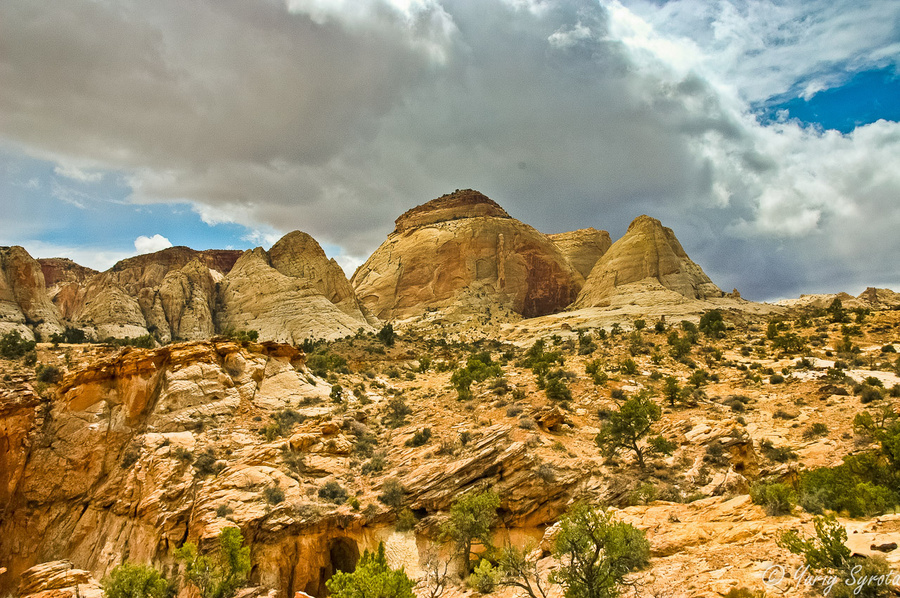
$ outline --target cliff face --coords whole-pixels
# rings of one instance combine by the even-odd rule
[[[475,191],[465,190],[429,202],[407,212],[397,219],[395,231],[353,275],[351,282],[362,303],[381,319],[404,318],[419,315],[429,310],[468,310],[502,307],[527,317],[560,311],[574,299],[582,283],[582,276],[570,265],[565,256],[545,235],[511,217],[493,201]]]
[[[46,293],[45,280],[40,264],[21,247],[0,247],[0,334],[17,329],[24,337],[32,338],[32,329],[45,338],[55,333],[61,332],[63,328],[59,314]]]
[[[660,289],[674,292],[686,299],[703,299],[723,296],[722,292],[709,278],[696,263],[692,262],[670,228],[663,227],[658,220],[644,215],[637,218],[631,223],[625,235],[613,244],[594,266],[573,307],[578,308],[609,305],[609,301],[612,296],[625,292],[636,295],[645,290],[650,292]]]
[[[586,280],[596,262],[609,250],[612,243],[608,231],[599,231],[593,228],[588,228],[569,232],[548,235],[549,239],[555,244],[566,257],[571,264]]]
[[[152,564],[174,578],[173,550],[187,540],[209,547],[222,527],[237,526],[252,547],[253,583],[277,590],[280,597],[291,597],[297,589],[324,598],[324,581],[338,568],[348,569],[363,552],[385,540],[393,562],[405,563],[410,574],[418,574],[422,555],[415,534],[395,532],[391,512],[374,498],[388,472],[350,477],[355,438],[373,432],[368,426],[383,396],[335,420],[330,385],[310,375],[303,354],[292,346],[270,342],[259,344],[207,341],[171,345],[157,350],[126,349],[66,374],[53,398],[43,398],[28,390],[0,392],[0,501],[0,559],[10,571],[0,577],[0,593],[14,588],[23,572],[41,562],[66,559],[99,579],[122,560]],[[509,523],[532,526],[550,521],[564,509],[584,472],[559,469],[558,479],[543,485],[533,484],[534,457],[507,426],[494,426],[474,434],[466,459],[412,459],[422,464],[402,478],[410,506],[427,515],[446,509],[459,494],[485,483],[502,493]],[[372,507],[363,512],[319,497],[314,491],[330,479],[348,487]],[[266,430],[287,408],[300,426],[292,432],[290,423],[275,434]],[[267,499],[266,490],[277,489],[284,494],[278,499]]]

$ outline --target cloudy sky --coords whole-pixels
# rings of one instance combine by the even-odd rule
[[[720,286],[758,301],[842,289],[856,294],[868,285],[900,287],[900,2],[880,0],[286,0],[3,0],[0,11],[0,245],[21,244],[37,257],[66,256],[101,270],[124,257],[172,245],[211,248],[267,246],[291,229],[310,232],[350,273],[393,229],[393,219],[413,206],[458,188],[475,188],[501,203],[512,215],[549,234],[594,225],[619,238],[635,216],[646,212],[673,228],[688,252]]]

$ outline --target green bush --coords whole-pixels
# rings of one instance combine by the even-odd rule
[[[405,402],[402,397],[394,396],[388,403],[385,410],[386,412],[382,420],[383,424],[390,428],[396,428],[406,424],[406,417],[412,414],[412,410]]]
[[[380,329],[377,335],[378,340],[386,346],[391,347],[395,344],[396,336],[392,324],[388,323]]]
[[[554,542],[553,553],[560,565],[551,575],[550,582],[562,584],[565,598],[612,598],[619,595],[619,588],[628,573],[644,568],[649,562],[649,544],[644,533],[627,523],[614,520],[612,512],[577,503],[560,521],[560,530]]]
[[[788,486],[779,482],[769,483],[760,481],[754,484],[750,490],[750,496],[753,503],[762,506],[768,515],[773,516],[782,515],[791,513],[793,507],[796,503],[796,493]]]
[[[410,447],[419,447],[423,446],[429,442],[432,436],[431,428],[424,428],[416,431],[410,439],[406,441],[405,446]]]
[[[701,316],[699,330],[707,336],[713,338],[720,338],[725,336],[726,327],[724,321],[721,311],[714,309],[706,312]]]
[[[816,575],[823,577],[823,585],[818,588],[826,595],[841,598],[849,598],[853,596],[862,596],[868,598],[882,598],[894,595],[890,584],[883,581],[892,573],[888,563],[881,557],[872,558],[854,557],[846,544],[848,538],[846,530],[833,515],[816,517],[814,521],[815,537],[803,537],[793,530],[783,533],[778,540],[778,545],[795,554],[802,556],[811,578]],[[833,580],[834,584],[828,584],[829,579]]]
[[[87,342],[87,338],[85,333],[83,330],[75,328],[67,327],[62,334],[56,333],[50,336],[50,342],[57,344],[63,343],[68,344],[82,344]]]
[[[197,588],[201,598],[231,598],[244,583],[250,570],[250,546],[243,547],[243,537],[237,527],[224,528],[219,534],[217,549],[213,555],[200,554],[195,543],[186,543],[180,548],[176,549],[174,555],[177,561],[184,563],[184,580]]]
[[[487,559],[482,559],[478,564],[468,579],[468,585],[483,594],[488,594],[495,591],[501,572],[495,569]]]
[[[39,365],[36,371],[37,377],[37,381],[48,384],[56,384],[61,380],[63,373],[56,365]]]
[[[399,511],[396,527],[398,531],[402,532],[409,531],[415,528],[417,520],[413,512],[408,508],[404,508]]]
[[[382,484],[382,490],[377,499],[384,504],[394,509],[398,509],[403,503],[405,496],[405,489],[399,480],[395,478],[389,478]]]
[[[391,569],[386,559],[383,542],[380,542],[375,554],[366,550],[352,573],[338,571],[325,584],[332,598],[415,598],[413,591],[414,583],[405,573],[403,569],[397,570]]]
[[[277,485],[267,486],[263,491],[263,495],[266,502],[271,505],[276,505],[284,501],[285,497],[285,492]]]
[[[168,598],[174,595],[174,586],[155,569],[149,566],[125,562],[115,567],[101,582],[101,587],[106,598]]]
[[[319,498],[337,504],[343,504],[348,499],[348,493],[337,481],[331,480],[322,486],[318,491]]]
[[[18,359],[22,357],[27,353],[35,349],[36,342],[24,339],[16,329],[0,337],[0,357],[7,359]]]

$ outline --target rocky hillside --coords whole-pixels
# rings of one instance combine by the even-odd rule
[[[21,360],[0,361],[0,561],[0,592],[35,593],[77,578],[85,592],[124,559],[153,565],[171,578],[177,574],[174,550],[188,540],[209,548],[222,528],[237,525],[251,548],[250,584],[289,598],[298,590],[323,598],[325,581],[337,570],[350,570],[362,552],[384,541],[391,564],[422,580],[432,551],[449,560],[452,551],[438,531],[459,496],[492,488],[500,497],[495,543],[535,544],[541,572],[557,566],[550,549],[556,521],[576,500],[614,505],[618,517],[645,531],[651,545],[650,566],[636,577],[645,594],[712,598],[743,587],[780,595],[801,595],[794,578],[766,588],[762,575],[776,565],[792,571],[800,561],[775,542],[783,530],[812,531],[813,495],[803,494],[804,472],[840,465],[846,455],[876,454],[878,443],[852,424],[857,412],[885,408],[895,413],[900,397],[900,311],[788,311],[771,318],[694,318],[686,323],[640,319],[606,328],[564,329],[517,346],[499,338],[457,344],[408,328],[392,341],[363,331],[301,351],[291,344],[236,342],[221,338],[177,344],[151,350],[84,345],[38,346],[38,370]],[[646,450],[601,451],[595,439],[626,400],[648,400],[660,407],[659,418],[638,445]],[[843,518],[854,551],[900,562],[900,521],[871,505],[855,519]],[[748,492],[765,480],[797,488],[790,513],[768,514],[771,503],[752,500]],[[473,593],[454,576],[447,596]],[[648,449],[651,435],[672,444],[660,453]],[[267,264],[269,255],[243,255],[241,260]],[[64,559],[72,564],[46,564],[25,575],[29,567]]]
[[[572,308],[610,306],[615,295],[626,296],[631,300],[645,294],[644,301],[659,301],[658,297],[651,298],[653,294],[672,292],[680,296],[677,301],[704,299],[723,296],[722,292],[687,255],[671,229],[665,227],[656,219],[643,215],[635,219],[629,226],[625,235],[613,244],[594,266]]]

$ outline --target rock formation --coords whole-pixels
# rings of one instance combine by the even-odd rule
[[[556,245],[540,232],[512,218],[497,204],[477,191],[463,190],[428,202],[406,212],[397,219],[394,232],[353,275],[351,282],[362,303],[376,316],[385,320],[406,318],[419,315],[429,310],[470,310],[507,309],[526,317],[550,313],[561,310],[575,298],[583,280]]]
[[[586,280],[596,262],[609,250],[612,243],[608,232],[597,230],[593,228],[588,228],[569,232],[547,235],[566,257],[571,264]]]
[[[724,294],[687,255],[671,229],[662,226],[659,221],[643,214],[631,223],[625,235],[613,244],[594,266],[573,308],[608,306],[611,298],[627,288],[628,293],[636,295],[643,291],[669,290],[689,300],[720,297]]]
[[[309,235],[300,231],[294,231],[284,236],[268,252],[269,259],[273,268],[286,276],[305,280],[316,289],[329,301],[346,314],[356,319],[367,320],[371,323],[375,321],[361,305],[343,270],[334,259],[329,259],[318,243]]]
[[[39,263],[21,246],[0,247],[0,333],[16,330],[29,339],[33,336],[32,329],[44,338],[62,331],[63,327],[57,311],[47,295],[44,276]]]
[[[307,338],[333,339],[355,333],[358,329],[372,330],[345,277],[336,263],[328,261],[317,242],[303,233],[292,233],[274,245],[269,254],[260,247],[244,253],[220,285],[220,309],[217,319],[218,329],[250,329],[258,331],[261,338],[285,342],[299,342]]]

